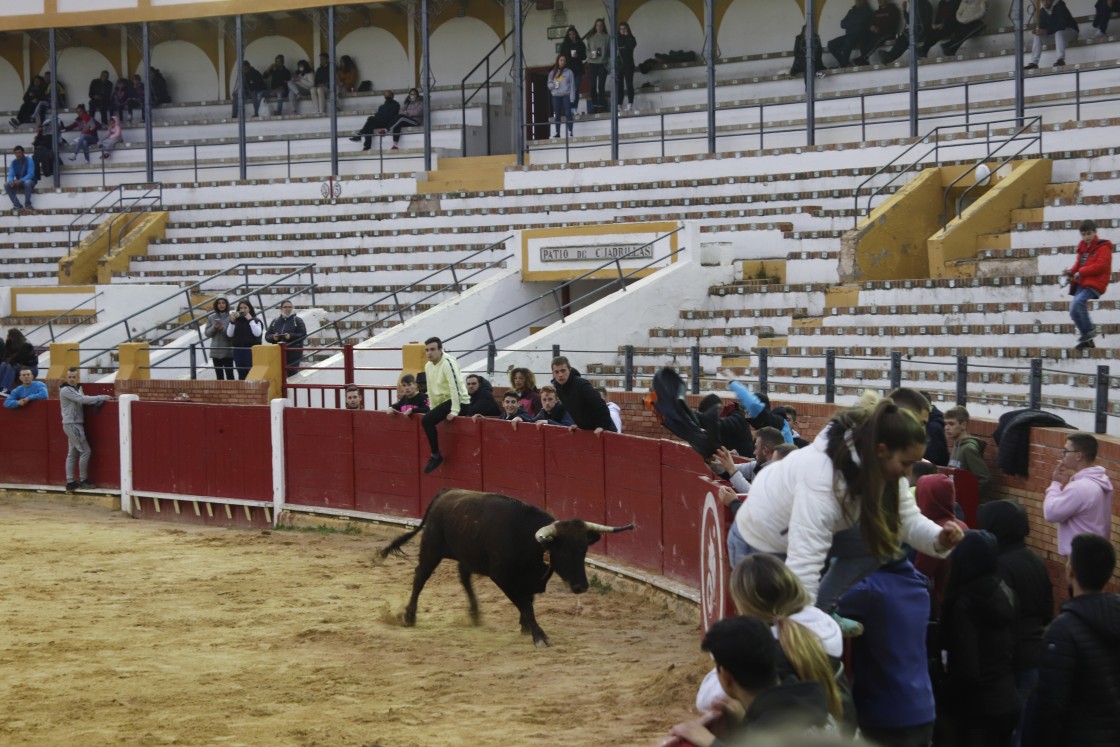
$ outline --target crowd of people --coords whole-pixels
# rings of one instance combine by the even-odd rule
[[[882,399],[868,393],[855,408],[838,412],[812,441],[794,445],[796,412],[773,408],[739,382],[731,382],[735,400],[701,403],[717,412],[720,447],[708,460],[720,500],[735,513],[727,541],[731,569],[729,589],[739,616],[713,624],[701,646],[716,662],[695,698],[699,716],[671,728],[680,745],[749,744],[766,732],[832,734],[841,743],[856,736],[883,747],[1118,744],[1120,735],[1120,596],[1104,592],[1117,562],[1111,540],[1113,489],[1092,434],[1070,432],[1041,504],[1045,520],[1057,525],[1057,552],[1065,558],[1069,599],[1054,618],[1055,591],[1045,561],[1025,543],[1030,523],[1021,503],[995,497],[980,438],[968,433],[969,414],[962,406],[939,414],[922,392],[899,388]],[[968,528],[954,494],[954,484],[929,459],[975,473],[981,485],[978,526]],[[753,425],[753,459],[741,462],[734,454]],[[848,672],[840,664],[845,637],[849,643]],[[775,414],[787,419],[787,433],[772,425]]]
[[[589,82],[586,115],[609,111],[609,102],[606,85],[609,74],[612,45],[605,20],[599,17],[588,32],[581,36],[576,26],[569,26],[564,36],[557,45],[557,54],[547,78],[547,85],[551,99],[552,118],[555,125],[554,139],[561,137],[561,124],[565,124],[567,137],[573,136],[573,118],[582,115],[578,108],[581,85],[585,77]],[[615,48],[615,76],[613,90],[619,109],[632,110],[635,96],[634,86],[636,38],[627,22],[619,22]]]

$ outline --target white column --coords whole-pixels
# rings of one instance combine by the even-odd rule
[[[35,74],[31,68],[31,58],[30,53],[31,43],[30,34],[25,31],[22,35],[22,51],[23,85],[25,89],[30,85],[32,78]]]
[[[128,34],[126,25],[120,27],[120,68],[119,78],[131,79],[128,62]],[[114,86],[116,81],[114,79]]]
[[[225,48],[226,22],[224,17],[219,17],[218,22],[217,44],[218,86],[217,99],[222,100],[227,98],[228,73],[225,56]]]
[[[317,69],[319,65],[319,57],[322,52],[321,13],[320,9],[317,8],[312,11],[313,31],[313,40],[312,57],[310,61],[313,70]]]
[[[284,509],[286,492],[285,467],[284,418],[284,411],[287,404],[287,399],[277,398],[270,401],[270,422],[272,465],[273,507],[273,526],[277,525],[281,513]]]
[[[120,482],[121,508],[122,512],[132,515],[131,495],[133,488],[132,455],[132,428],[131,409],[132,403],[139,400],[138,394],[125,394],[120,397],[118,406],[119,422],[120,470]]]

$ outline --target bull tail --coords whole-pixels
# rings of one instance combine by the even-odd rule
[[[399,536],[388,545],[378,552],[382,559],[387,558],[391,553],[405,558],[402,547],[420,532],[424,528],[432,508],[437,502],[440,496],[449,489],[446,488],[439,491],[430,503],[419,525],[415,528]]]

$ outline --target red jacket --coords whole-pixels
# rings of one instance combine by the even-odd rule
[[[1103,295],[1109,282],[1111,273],[1111,256],[1113,249],[1112,243],[1098,237],[1091,245],[1085,241],[1080,242],[1077,250],[1078,254],[1074,265],[1070,270],[1071,275],[1080,274],[1080,278],[1077,282],[1079,287],[1090,288]]]

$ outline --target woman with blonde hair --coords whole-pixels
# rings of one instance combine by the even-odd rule
[[[843,651],[841,628],[830,615],[815,607],[799,580],[781,560],[771,554],[755,553],[742,559],[731,572],[730,591],[739,614],[759,619],[769,624],[787,666],[780,664],[779,673],[782,679],[792,674],[802,681],[816,681],[824,688],[831,715],[839,722],[844,718],[843,696],[837,681],[839,659]],[[705,677],[698,694],[696,705],[700,711],[710,710],[724,694],[714,670]]]

